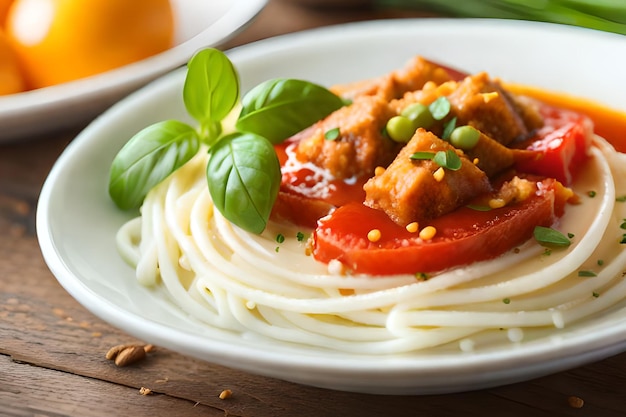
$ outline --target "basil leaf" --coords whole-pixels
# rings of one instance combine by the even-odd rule
[[[234,133],[219,140],[210,150],[210,156],[207,168],[207,178],[210,194],[215,205],[222,215],[232,223],[245,230],[254,233],[261,233],[265,228],[278,193],[281,177],[279,161],[272,144],[265,138],[252,133]]]
[[[203,131],[222,131],[214,126],[220,122],[228,115],[238,102],[239,98],[239,78],[236,70],[229,58],[222,52],[216,49],[208,48],[197,52],[188,63],[187,73],[183,89],[183,100],[188,113],[201,124]]]
[[[553,246],[560,246],[565,247],[569,246],[571,242],[565,235],[555,229],[539,226],[534,227],[534,236],[537,241],[541,244]]]
[[[199,151],[199,137],[195,129],[184,123],[174,120],[169,120],[156,123],[142,130],[130,139],[118,153],[112,163],[109,182],[109,193],[114,202],[122,209],[129,209],[139,207],[147,194],[151,189],[188,161]]]
[[[236,125],[239,131],[255,133],[266,138],[275,144],[280,142],[320,120],[344,105],[344,101],[338,96],[321,86],[306,81],[294,79],[274,79],[261,83],[247,93],[242,100],[242,110]]]

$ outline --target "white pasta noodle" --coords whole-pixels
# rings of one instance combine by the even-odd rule
[[[531,241],[495,259],[444,272],[423,282],[410,275],[383,277],[339,274],[333,265],[325,265],[306,255],[306,243],[296,238],[297,228],[273,223],[260,235],[250,234],[232,225],[214,208],[206,185],[205,172],[207,152],[202,152],[149,193],[141,209],[141,216],[125,224],[118,232],[117,243],[123,258],[135,268],[138,281],[146,286],[162,286],[174,302],[189,315],[211,326],[238,332],[247,337],[266,338],[342,351],[372,354],[403,353],[455,343],[460,351],[476,350],[483,339],[502,338],[518,344],[533,329],[557,329],[613,306],[626,298],[626,250],[619,242],[624,232],[620,225],[626,217],[626,203],[616,203],[616,197],[626,195],[626,158],[602,139],[596,138],[589,164],[573,188],[583,199],[581,204],[568,206],[557,228],[575,235],[571,247],[546,255],[542,247]],[[594,270],[597,276],[579,277],[579,270]],[[275,242],[278,232],[286,237],[284,243]],[[586,197],[589,189],[598,192],[595,198]]]

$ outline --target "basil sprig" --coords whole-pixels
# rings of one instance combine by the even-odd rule
[[[207,167],[207,177],[210,193],[214,203],[220,212],[229,214],[227,218],[233,223],[244,229],[254,233],[260,233],[264,230],[277,194],[281,177],[279,160],[271,143],[263,137],[250,133],[234,133],[218,141],[211,149],[211,155]]]
[[[183,89],[183,99],[186,110],[199,124],[198,129],[177,120],[161,121],[145,128],[131,138],[115,157],[110,170],[109,193],[113,201],[122,209],[136,209],[142,204],[148,192],[196,155],[202,142],[206,144],[210,155],[206,170],[207,184],[215,206],[226,219],[245,230],[255,233],[261,233],[266,226],[277,195],[281,179],[280,165],[273,146],[324,117],[345,104],[342,99],[320,86],[301,80],[280,79],[260,84],[243,98],[243,109],[236,124],[237,132],[223,135],[223,121],[233,110],[239,101],[240,89],[238,72],[226,55],[217,49],[207,48],[196,53],[189,62]]]
[[[185,106],[189,114],[200,123],[200,130],[203,134],[203,138],[209,142],[218,138],[222,131],[221,126],[222,120],[228,115],[238,102],[240,94],[239,81],[236,69],[226,55],[215,49],[207,49],[193,56],[189,62],[183,90],[183,98]]]
[[[261,83],[249,92],[242,100],[242,110],[236,125],[239,130],[258,134],[276,144],[318,121],[345,104],[342,99],[325,88],[306,81],[295,79],[274,79]]]
[[[113,161],[110,172],[109,193],[117,205],[123,209],[132,209],[140,206],[150,189],[165,179],[174,171],[183,165],[197,153],[199,148],[199,135],[192,127],[175,120],[167,120],[152,125],[142,130],[123,146]]]

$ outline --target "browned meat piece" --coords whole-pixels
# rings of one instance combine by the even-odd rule
[[[407,107],[415,103],[420,103],[426,105],[428,105],[441,96],[447,96],[457,89],[458,83],[454,81],[449,81],[438,85],[433,83],[426,83],[422,89],[406,92],[400,99],[390,100],[390,106],[399,114]]]
[[[466,151],[468,158],[472,161],[477,160],[476,165],[490,178],[510,167],[515,163],[515,152],[489,137],[482,132],[478,142],[471,150]]]
[[[457,118],[457,125],[471,125],[502,144],[507,145],[516,139],[524,137],[529,133],[522,118],[518,113],[506,94],[498,84],[490,80],[486,73],[478,73],[478,74],[466,77],[454,92],[448,96],[452,106],[452,110]]]
[[[348,99],[353,99],[360,96],[367,95],[379,95],[388,100],[399,98],[406,92],[421,89],[427,81],[433,82],[437,85],[452,79],[448,71],[435,64],[432,63],[417,55],[410,61],[402,69],[394,71],[383,76],[371,79],[347,84],[337,85],[331,88],[334,93]]]
[[[297,159],[303,163],[309,162],[327,170],[337,179],[348,179],[353,177],[372,176],[377,166],[387,166],[393,159],[399,150],[400,145],[383,135],[384,126],[389,119],[396,115],[385,100],[378,96],[363,96],[354,100],[352,104],[336,111],[310,128],[296,135],[293,140],[299,141],[295,151]],[[339,128],[339,137],[333,140],[325,138],[326,132]]]
[[[512,94],[505,90],[505,94],[506,94],[516,111],[522,119],[528,131],[532,134],[532,132],[544,126],[544,121],[539,111],[537,102],[529,97],[519,96]]]
[[[434,174],[440,168],[433,160],[413,160],[410,156],[417,152],[424,151],[436,152],[454,149],[450,144],[440,139],[432,133],[419,128],[416,133],[385,171],[381,174],[371,178],[364,186],[366,194],[365,204],[373,208],[382,210],[395,222],[401,225],[406,225],[415,221],[420,222],[432,219],[454,210],[476,196],[491,191],[491,186],[486,174],[465,157],[461,157],[462,167],[456,171],[444,169],[445,175],[439,181]]]

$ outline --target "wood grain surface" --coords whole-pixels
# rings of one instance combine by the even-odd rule
[[[89,417],[112,416],[240,416],[244,417],[323,416],[482,416],[495,414],[505,416],[588,416],[609,417],[626,415],[626,353],[583,367],[518,384],[466,393],[423,396],[381,396],[349,393],[304,386],[241,372],[191,358],[157,347],[141,362],[122,368],[104,357],[108,349],[119,344],[142,342],[99,320],[80,305],[59,285],[43,261],[35,234],[35,214],[38,195],[47,174],[57,157],[83,126],[76,126],[75,130],[50,133],[32,140],[0,145],[0,416],[55,416]],[[228,48],[268,37],[314,27],[364,19],[422,16],[414,11],[358,9],[334,7],[317,9],[292,0],[272,0],[253,23],[223,46]],[[219,394],[230,389],[231,397],[221,399]]]

